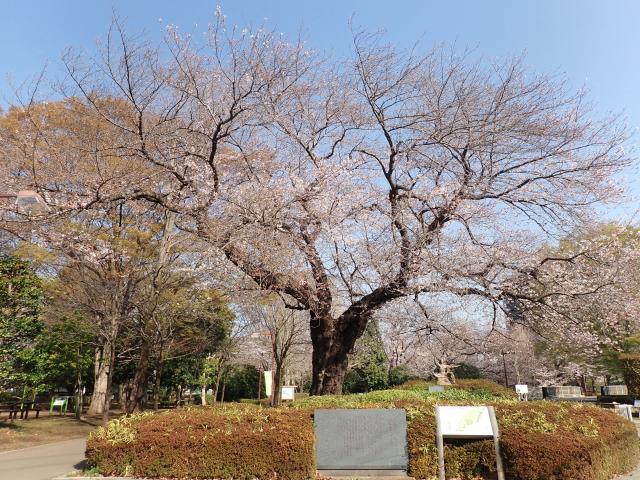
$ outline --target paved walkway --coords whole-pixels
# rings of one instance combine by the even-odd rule
[[[0,453],[0,480],[49,480],[53,477],[67,473],[77,468],[84,458],[86,442],[85,438],[81,438],[53,443]]]

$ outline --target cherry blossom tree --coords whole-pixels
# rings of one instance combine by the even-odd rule
[[[471,297],[490,303],[498,312],[505,298],[518,295],[504,284],[511,274],[536,267],[538,246],[547,235],[580,222],[592,205],[617,196],[610,177],[630,162],[622,147],[628,134],[616,117],[594,121],[582,93],[570,94],[560,78],[528,74],[520,58],[489,66],[439,48],[429,53],[396,50],[381,35],[353,31],[353,56],[338,60],[324,58],[301,42],[289,43],[274,31],[232,28],[219,11],[202,42],[171,27],[162,49],[131,39],[116,20],[98,57],[88,58],[68,52],[64,59],[70,81],[61,91],[67,98],[61,108],[74,109],[75,122],[66,134],[38,130],[37,102],[24,102],[20,113],[30,124],[29,136],[9,137],[6,148],[26,165],[10,182],[31,185],[54,209],[87,208],[121,199],[153,202],[178,215],[177,226],[207,241],[235,271],[252,279],[256,288],[280,294],[290,308],[308,311],[312,347],[312,394],[340,394],[350,352],[376,311],[403,297],[448,295],[454,301]],[[98,124],[110,140],[98,148],[73,136],[73,130]],[[119,174],[99,176],[101,163],[118,158]],[[46,155],[32,145],[35,138],[48,144]],[[84,170],[94,172],[91,183],[81,178]]]

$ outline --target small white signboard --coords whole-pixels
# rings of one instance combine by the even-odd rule
[[[55,399],[53,403],[53,406],[63,406],[65,402],[65,399],[61,398],[57,398],[59,399]]]
[[[268,370],[264,371],[264,381],[266,396],[270,397],[272,393],[272,379],[273,381],[272,371]]]
[[[515,386],[515,390],[517,394],[527,394],[529,393],[528,389],[528,385],[524,384],[516,384]]]
[[[436,436],[438,459],[439,480],[445,480],[444,443],[445,438],[471,439],[476,438],[493,438],[496,455],[496,464],[498,476],[498,480],[505,480],[504,470],[500,453],[499,436],[498,426],[493,407],[483,406],[436,406],[436,421],[437,427]]]
[[[437,413],[441,427],[441,433],[444,437],[457,438],[492,437],[494,433],[492,426],[488,407],[484,406],[438,406]]]
[[[281,400],[294,400],[295,396],[295,386],[283,386],[281,389]]]
[[[640,400],[634,400],[634,407],[636,408],[640,408]]]

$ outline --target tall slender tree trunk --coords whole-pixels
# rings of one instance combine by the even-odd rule
[[[207,387],[206,383],[203,383],[201,386],[201,405],[205,406],[207,405],[206,396]]]
[[[102,346],[97,347],[95,353],[94,376],[94,386],[90,404],[87,415],[100,415],[103,413],[108,390],[111,367],[110,363],[112,355],[111,351],[112,349],[109,342],[105,342]]]
[[[222,371],[223,367],[221,362],[218,372],[216,374],[216,378],[213,398],[213,400],[215,404],[218,400],[218,394],[220,390],[220,385],[222,377]]]
[[[125,400],[125,408],[127,413],[131,413],[137,410],[144,410],[144,398],[146,394],[148,383],[148,375],[150,360],[150,343],[144,339],[143,342],[132,381]]]
[[[106,393],[103,400],[102,421],[103,425],[107,424],[109,420],[110,407],[112,384],[115,361],[115,349],[112,343],[109,350],[110,356],[108,364],[107,380]]]
[[[276,362],[274,374],[273,385],[273,391],[271,401],[271,406],[276,407],[281,406],[281,395],[282,373],[282,365]]]
[[[159,350],[155,374],[154,385],[154,409],[159,410],[160,400],[161,378],[162,374],[164,357],[164,351],[163,344],[161,341]]]

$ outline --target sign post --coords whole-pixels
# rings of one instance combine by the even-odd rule
[[[445,480],[444,443],[444,438],[460,438],[464,439],[483,438],[493,438],[496,455],[496,464],[498,475],[498,480],[505,480],[505,476],[500,452],[499,439],[499,432],[494,409],[490,406],[436,406],[436,437],[438,454],[439,480]]]
[[[60,414],[62,415],[66,415],[67,408],[68,404],[68,398],[63,397],[59,397],[57,398],[53,398],[51,399],[50,408],[50,414],[52,414],[55,407],[60,407]]]

